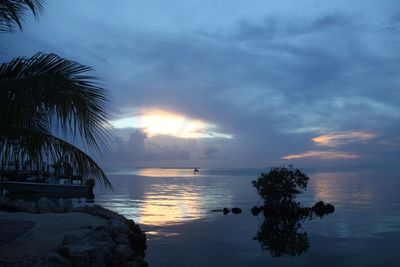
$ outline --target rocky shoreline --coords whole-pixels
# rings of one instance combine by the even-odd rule
[[[78,236],[70,234],[64,235],[60,244],[52,249],[47,251],[31,254],[28,253],[21,257],[15,258],[6,258],[5,255],[0,256],[0,266],[10,267],[15,266],[27,267],[30,266],[68,266],[72,267],[79,266],[94,266],[98,267],[105,266],[121,266],[144,267],[149,265],[144,259],[146,247],[146,235],[134,221],[128,219],[117,213],[97,205],[79,207],[73,208],[71,203],[67,201],[57,204],[46,198],[41,198],[37,203],[28,201],[20,200],[11,201],[10,199],[4,197],[0,197],[0,210],[8,212],[26,212],[35,214],[50,213],[76,213],[79,217],[79,212],[88,214],[108,220],[106,225],[93,228],[88,233],[83,236]]]

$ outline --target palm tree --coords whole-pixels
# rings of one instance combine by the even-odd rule
[[[0,0],[0,32],[8,32],[13,30],[15,26],[22,30],[22,23],[24,19],[26,12],[30,10],[36,18],[37,16],[43,12],[44,4],[44,0]]]
[[[82,175],[82,179],[94,178],[103,185],[111,187],[110,183],[103,171],[90,156],[72,144],[54,134],[55,132],[62,133],[64,137],[70,137],[74,140],[81,140],[84,145],[93,151],[99,153],[101,148],[106,144],[110,135],[110,127],[105,110],[107,99],[104,89],[95,83],[96,78],[87,74],[92,68],[60,57],[54,54],[38,53],[31,58],[21,57],[0,65],[0,160],[4,161],[17,160],[22,161],[26,159],[34,160],[38,162],[45,160],[54,162],[68,156],[75,171]],[[35,15],[43,9],[43,1],[36,0],[0,0],[0,31],[12,31],[13,25],[17,25],[21,30],[21,22],[26,11],[31,10]]]

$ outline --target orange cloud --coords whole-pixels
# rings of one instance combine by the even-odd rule
[[[340,132],[332,133],[321,135],[312,139],[317,145],[329,147],[337,147],[337,146],[345,144],[349,142],[364,141],[366,141],[372,138],[376,137],[376,134],[369,132],[353,131],[350,131],[346,132]]]
[[[281,158],[289,160],[293,159],[310,158],[333,159],[354,159],[358,157],[358,156],[352,153],[335,151],[308,151],[303,153],[297,154],[288,155],[284,157]]]

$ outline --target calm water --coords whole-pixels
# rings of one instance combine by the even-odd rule
[[[299,232],[306,236],[307,247],[297,256],[273,257],[270,250],[264,249],[259,241],[253,239],[259,231],[263,221],[262,216],[254,218],[249,211],[252,206],[257,205],[260,200],[250,182],[263,171],[254,169],[240,170],[201,170],[199,175],[193,175],[193,170],[183,169],[137,169],[132,171],[116,172],[108,173],[114,187],[114,192],[97,191],[95,202],[135,220],[148,234],[148,247],[146,259],[154,267],[172,266],[309,266],[400,266],[400,255],[398,251],[400,243],[400,178],[399,171],[393,171],[309,172],[310,180],[307,191],[298,198],[305,206],[310,206],[319,200],[334,204],[337,212],[319,219],[302,221]],[[211,212],[212,209],[224,208],[241,207],[244,213],[237,215]]]

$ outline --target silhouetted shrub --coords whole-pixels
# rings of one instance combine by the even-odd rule
[[[293,169],[292,164],[287,167],[283,166],[279,167],[274,167],[267,173],[262,173],[260,177],[257,178],[257,180],[252,181],[253,186],[256,188],[258,193],[264,200],[268,205],[277,205],[286,206],[292,204],[297,194],[301,193],[302,191],[306,189],[309,177],[298,169]]]

